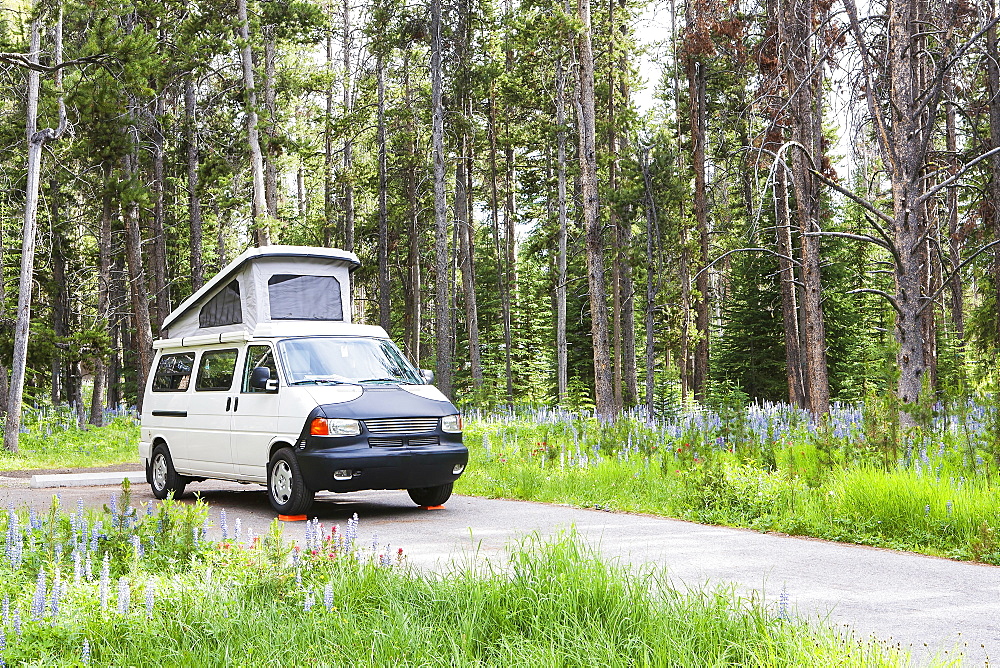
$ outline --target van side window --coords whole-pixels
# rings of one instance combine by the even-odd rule
[[[194,359],[194,353],[187,352],[174,354],[162,355],[157,366],[152,385],[152,392],[182,392],[188,390]]]
[[[237,359],[238,351],[234,350],[224,350],[208,351],[202,354],[195,389],[199,391],[227,391],[231,388]]]
[[[261,388],[254,388],[250,386],[250,380],[254,368],[259,367],[269,368],[270,372],[270,380],[275,381],[279,380],[274,356],[270,346],[266,345],[249,345],[247,348],[246,360],[242,383],[242,392],[247,393],[265,393],[269,391]],[[271,390],[271,394],[278,390]]]

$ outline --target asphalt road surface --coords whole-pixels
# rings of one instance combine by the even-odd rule
[[[793,610],[809,618],[820,619],[863,637],[872,635],[910,651],[919,666],[934,656],[945,660],[964,654],[964,665],[982,665],[1000,654],[1000,568],[878,549],[711,526],[661,518],[534,503],[455,496],[440,510],[424,510],[413,505],[405,491],[319,494],[310,515],[328,526],[345,523],[356,512],[360,518],[359,539],[369,542],[376,533],[379,544],[403,548],[410,564],[437,569],[474,559],[503,559],[506,548],[532,532],[544,538],[572,529],[604,555],[622,564],[653,564],[664,567],[675,587],[700,586],[709,583],[732,583],[742,594],[754,592],[773,604],[785,590]],[[211,536],[219,538],[219,511],[225,508],[231,532],[238,517],[244,527],[260,535],[276,517],[261,486],[208,481],[188,486],[210,505]],[[63,505],[72,507],[78,498],[95,508],[107,503],[115,487],[32,489],[23,481],[0,481],[0,507],[29,504],[39,509],[47,508],[54,493],[60,493]],[[147,484],[133,486],[134,504],[153,500]],[[302,541],[305,523],[287,523],[285,536]]]

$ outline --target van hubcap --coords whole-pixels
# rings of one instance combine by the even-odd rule
[[[289,466],[287,462],[283,460],[279,460],[272,468],[271,479],[271,489],[274,499],[283,505],[287,503],[292,494],[292,474]]]
[[[166,487],[167,468],[165,458],[161,453],[154,458],[152,465],[152,475],[154,484],[157,489],[162,489]]]

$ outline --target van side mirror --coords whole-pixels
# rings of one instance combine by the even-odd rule
[[[426,385],[427,384],[432,384],[434,380],[435,375],[433,371],[428,369],[421,369],[420,374]]]
[[[270,369],[266,367],[256,367],[252,370],[249,384],[251,388],[264,390],[268,389],[268,382],[270,379]]]

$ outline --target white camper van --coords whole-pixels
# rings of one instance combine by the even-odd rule
[[[379,327],[351,323],[351,273],[360,264],[355,254],[335,249],[282,246],[249,249],[167,316],[144,394],[139,450],[155,497],[180,496],[188,482],[212,478],[266,485],[271,505],[281,514],[305,513],[318,490],[345,492],[372,489],[405,489],[417,505],[440,505],[450,497],[453,483],[465,469],[469,453],[462,440],[462,420],[457,408],[430,383],[434,374],[413,367]]]

